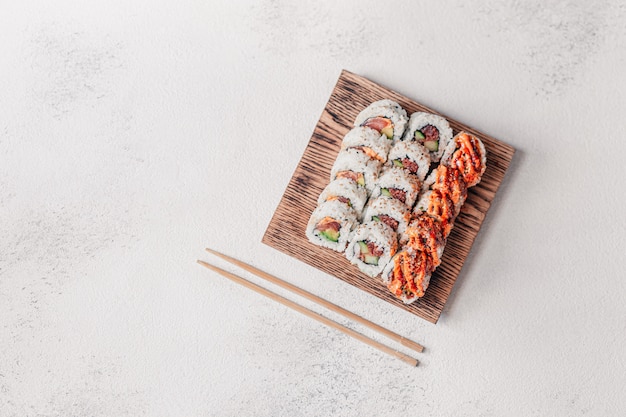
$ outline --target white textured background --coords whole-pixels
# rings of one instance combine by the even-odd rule
[[[620,1],[550,2],[466,2],[282,1],[232,2],[107,1],[0,2],[0,416],[505,416],[626,416],[626,237],[624,162],[626,151],[626,5]],[[438,324],[432,325],[259,243],[342,68],[343,68],[374,80],[516,147],[516,156]],[[416,369],[223,279],[193,263],[207,246],[232,254],[426,345]],[[402,348],[358,326],[352,327],[385,343]]]

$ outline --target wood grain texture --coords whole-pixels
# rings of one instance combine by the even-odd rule
[[[330,171],[339,151],[343,137],[352,127],[357,114],[372,102],[386,98],[398,102],[409,114],[419,111],[441,114],[412,100],[362,77],[343,70],[300,161],[274,214],[263,237],[262,242],[338,278],[431,322],[436,324],[500,184],[513,157],[514,149],[510,146],[447,117],[455,135],[463,129],[481,138],[487,151],[487,168],[480,183],[469,189],[468,197],[448,238],[441,264],[434,272],[425,296],[410,305],[406,305],[394,297],[381,282],[379,278],[368,277],[347,261],[343,254],[311,244],[305,235],[306,226],[320,193],[329,182]]]

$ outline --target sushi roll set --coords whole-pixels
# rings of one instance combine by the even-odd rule
[[[467,195],[467,189],[479,183],[486,166],[486,151],[480,139],[464,131],[454,136],[447,120],[435,114],[417,112],[410,115],[395,101],[381,100],[371,104],[356,116],[353,128],[343,138],[340,151],[331,169],[330,182],[319,195],[317,208],[313,211],[306,228],[307,238],[314,244],[344,253],[347,259],[371,278],[381,275],[383,283],[395,297],[409,304],[424,295],[433,272],[441,262],[445,244]]]

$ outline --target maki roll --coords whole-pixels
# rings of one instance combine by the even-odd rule
[[[388,166],[380,175],[378,181],[371,197],[376,198],[382,196],[393,198],[398,200],[404,204],[410,209],[416,201],[420,191],[421,184],[417,176],[408,173],[404,170],[398,167]]]
[[[353,181],[360,186],[365,188],[369,195],[373,189],[378,178],[378,173],[381,166],[381,162],[375,159],[371,159],[367,154],[357,149],[348,149],[340,151],[331,170],[330,181],[340,178],[347,178]]]
[[[439,190],[428,190],[419,199],[413,211],[413,216],[416,217],[425,214],[432,217],[440,223],[443,233],[444,240],[449,235],[454,224],[454,221],[458,213],[455,207],[454,203],[449,195],[443,193]]]
[[[346,134],[342,142],[342,149],[356,149],[361,151],[368,155],[372,159],[378,160],[382,163],[387,162],[387,155],[391,146],[391,142],[385,135],[378,132],[378,131],[368,127],[355,127]]]
[[[486,168],[486,151],[483,143],[479,138],[466,132],[461,132],[454,137],[453,142],[446,151],[446,154],[441,162],[446,165],[458,169],[468,187],[471,187],[479,183]]]
[[[411,216],[410,209],[404,204],[398,200],[388,197],[381,196],[370,201],[365,211],[363,218],[363,222],[381,222],[387,225],[395,232],[402,235],[408,225]]]
[[[433,269],[441,264],[441,259],[445,246],[445,239],[442,226],[437,220],[430,216],[423,214],[416,217],[411,221],[402,237],[401,241],[407,247],[413,250],[423,252],[430,256]]]
[[[324,202],[313,211],[306,228],[306,235],[310,242],[314,244],[341,252],[345,249],[349,239],[350,233],[358,223],[356,211],[352,208],[338,200],[332,200]]]
[[[383,268],[397,251],[397,235],[391,228],[384,223],[380,222],[372,222],[362,224],[357,227],[345,252],[346,258],[363,272],[369,276],[374,277],[380,274]]]
[[[320,194],[318,200],[318,205],[322,204],[326,201],[337,200],[353,208],[357,213],[360,218],[367,199],[367,193],[365,189],[349,178],[339,178],[329,183]]]
[[[401,139],[406,127],[408,119],[406,111],[397,103],[391,100],[386,99],[371,103],[371,104],[357,115],[354,126],[364,126],[369,127],[383,134],[389,139],[395,142]]]
[[[420,181],[424,181],[426,176],[429,171],[431,163],[428,151],[426,148],[417,142],[413,141],[402,141],[396,143],[391,149],[388,156],[388,159],[393,166],[403,169],[409,173],[417,176]]]
[[[434,182],[431,186],[431,190],[438,190],[442,193],[449,196],[454,204],[455,212],[457,215],[467,196],[467,185],[461,171],[453,167],[448,167],[444,165],[440,165],[433,173],[433,178]]]
[[[422,112],[416,112],[411,115],[403,140],[406,141],[415,141],[424,146],[428,151],[431,162],[436,163],[441,159],[442,155],[452,138],[453,134],[452,130],[448,122],[445,118],[434,114]]]
[[[430,281],[431,275],[434,269],[431,259],[428,255],[423,252],[413,250],[409,248],[403,248],[402,251],[398,252],[383,270],[382,275],[383,282],[394,296],[402,301],[406,304],[410,304],[424,295]]]

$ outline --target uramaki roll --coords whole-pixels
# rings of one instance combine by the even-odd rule
[[[376,130],[381,133],[394,142],[400,140],[405,130],[408,119],[406,111],[396,102],[391,100],[386,99],[378,101],[372,103],[358,114],[355,121],[354,126],[366,126]]]
[[[358,226],[352,236],[345,253],[347,259],[364,273],[372,277],[379,275],[383,268],[397,251],[397,234],[388,226],[382,222],[368,222]]]
[[[357,149],[348,149],[340,151],[331,170],[330,180],[332,181],[338,178],[348,178],[354,181],[360,186],[366,188],[368,195],[372,192],[378,178],[378,174],[381,167],[381,162],[375,159],[371,159],[367,154]]]
[[[443,233],[444,238],[447,238],[453,228],[454,222],[458,214],[453,201],[449,195],[441,192],[440,190],[428,190],[419,199],[413,211],[413,216],[416,217],[422,214],[426,214],[432,217],[440,223]]]
[[[403,234],[410,220],[411,212],[409,208],[398,200],[389,197],[381,196],[379,198],[371,199],[366,208],[363,217],[363,222],[381,222],[386,224],[399,234]]]
[[[360,187],[356,182],[348,178],[339,178],[329,183],[320,194],[318,200],[318,205],[320,205],[326,201],[337,200],[351,207],[356,211],[359,218],[361,217],[367,198],[367,193],[364,187]]]
[[[344,137],[341,149],[357,149],[367,154],[372,159],[376,159],[383,163],[387,162],[387,156],[391,147],[391,142],[386,136],[371,128],[363,126],[352,128]]]
[[[423,252],[413,250],[409,248],[404,248],[396,254],[383,270],[382,275],[382,280],[394,296],[408,305],[423,296],[429,285],[431,275],[434,269],[430,256]]]
[[[411,114],[406,132],[402,141],[415,141],[424,146],[428,151],[430,159],[434,163],[439,162],[445,150],[452,138],[453,132],[447,120],[439,115],[423,112],[418,112]]]
[[[408,173],[416,175],[423,182],[430,168],[431,162],[428,152],[424,146],[414,141],[400,141],[393,145],[393,146],[389,152],[388,159],[389,163],[395,166],[406,170]]]
[[[346,248],[351,232],[358,224],[356,211],[351,207],[337,200],[331,200],[324,202],[313,211],[306,228],[306,235],[310,242],[320,246],[332,249],[341,253]]]
[[[421,184],[418,177],[407,172],[401,168],[392,166],[388,166],[383,168],[373,192],[371,198],[376,198],[380,196],[384,196],[397,199],[410,208],[414,205],[418,197],[421,188]]]
[[[446,242],[442,225],[434,218],[426,214],[422,214],[412,219],[401,238],[401,243],[407,247],[417,251],[421,251],[429,255],[432,261],[433,269],[440,265]]]
[[[471,187],[479,183],[486,168],[486,151],[483,143],[479,138],[466,132],[461,132],[454,137],[452,144],[446,150],[446,154],[441,162],[448,166],[453,167],[459,170],[468,187]]]

